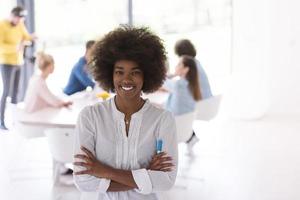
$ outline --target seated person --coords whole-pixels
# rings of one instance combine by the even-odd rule
[[[199,88],[197,68],[193,57],[189,56],[181,56],[178,65],[176,66],[175,73],[175,78],[166,80],[163,86],[163,89],[170,93],[170,94],[166,103],[165,108],[170,111],[175,115],[180,115],[191,112],[195,110],[196,101],[202,100],[201,93]]]
[[[192,41],[185,39],[181,39],[183,40],[178,40],[175,45],[175,54],[179,56],[186,55],[190,56],[194,58],[196,63],[198,74],[199,84],[202,97],[202,99],[206,99],[212,96],[212,94],[208,78],[204,69],[200,63],[195,57],[196,57],[196,50],[194,46],[191,42]]]
[[[54,61],[52,56],[44,53],[38,53],[37,58],[37,64],[41,72],[39,75],[35,75],[30,79],[24,102],[25,102],[25,108],[24,108],[26,112],[32,112],[40,110],[47,107],[66,107],[72,104],[72,102],[68,101],[64,101],[53,94],[49,89],[46,83],[46,80],[50,74],[54,71]]]
[[[196,102],[202,100],[202,93],[200,92],[199,81],[195,59],[193,57],[184,55],[180,57],[180,59],[175,71],[175,77],[172,79],[167,79],[164,84],[162,89],[170,93],[170,94],[166,103],[165,108],[170,111],[175,115],[180,115],[191,112],[194,112],[196,108]],[[194,132],[187,142],[188,146],[189,153],[192,154],[192,148],[199,140]]]
[[[89,86],[93,88],[94,88],[95,84],[89,76],[87,72],[87,63],[89,62],[91,53],[93,49],[93,45],[95,44],[95,41],[91,40],[86,43],[86,51],[84,56],[80,58],[73,68],[70,75],[67,85],[63,90],[64,94],[71,95],[77,92],[84,90]]]

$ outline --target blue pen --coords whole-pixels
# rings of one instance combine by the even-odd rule
[[[162,152],[162,148],[163,142],[161,139],[157,139],[156,142],[156,153],[158,154]]]

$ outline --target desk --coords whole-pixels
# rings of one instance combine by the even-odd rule
[[[92,105],[102,100],[98,99],[93,97],[95,97],[93,93],[83,92],[70,97],[74,104],[67,108],[47,108],[33,113],[29,113],[21,112],[20,118],[18,116],[18,121],[24,125],[37,126],[47,128],[73,128],[75,127],[78,115],[83,108],[88,105]],[[156,92],[151,94],[143,95],[143,98],[147,98],[153,103],[162,105],[166,100],[169,94],[162,92]]]
[[[55,108],[51,107],[40,110],[33,113],[27,113],[20,109],[20,116],[18,117],[18,121],[23,124],[33,126],[37,126],[47,128],[74,128],[77,120],[77,117],[80,112],[85,106],[94,104],[101,101],[95,98],[91,98],[86,94],[82,93],[79,95],[72,96],[69,98],[73,101],[73,105],[67,107],[59,108]]]

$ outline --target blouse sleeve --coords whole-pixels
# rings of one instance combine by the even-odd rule
[[[75,138],[74,155],[77,154],[83,154],[83,151],[79,150],[82,145],[95,155],[95,145],[96,141],[95,132],[95,125],[91,120],[89,111],[87,106],[81,113],[80,113],[75,130]],[[107,190],[110,184],[110,180],[102,178],[98,178],[90,175],[73,175],[75,184],[80,191],[85,192],[96,192],[105,193]],[[80,171],[85,170],[85,168],[80,166],[74,166],[74,171],[76,172]]]
[[[177,174],[178,158],[178,149],[177,142],[176,129],[175,120],[171,113],[166,111],[160,122],[159,135],[159,139],[163,139],[163,151],[167,153],[167,155],[172,157],[172,162],[174,165],[172,171],[168,172],[156,171],[143,169],[133,170],[132,173],[135,181],[138,187],[137,191],[144,194],[148,194],[154,192],[168,190],[174,185],[176,178]]]

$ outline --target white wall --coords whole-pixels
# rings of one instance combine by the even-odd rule
[[[270,42],[270,62],[269,71],[271,75],[270,80],[270,98],[272,99],[270,107],[270,112],[288,113],[295,114],[300,114],[300,14],[299,10],[300,6],[300,1],[296,0],[277,0],[273,1],[270,1],[269,5],[271,6],[270,13],[271,20],[270,21]]]
[[[8,17],[12,8],[16,5],[16,0],[0,0],[0,19]]]
[[[233,0],[233,65],[232,86],[229,91],[232,111],[232,115],[239,118],[256,119],[268,114],[274,113],[289,114],[300,114],[300,89],[299,85],[300,67],[300,19],[300,15],[298,11],[300,4],[297,0],[251,0]]]

